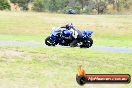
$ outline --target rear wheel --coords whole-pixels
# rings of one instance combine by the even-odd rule
[[[85,41],[84,39],[83,45],[79,46],[82,48],[87,48],[91,47],[93,43],[93,39],[89,37],[89,39],[88,37]]]
[[[50,36],[48,36],[45,40],[45,44],[49,46],[55,46],[55,43],[52,43],[50,39]]]
[[[87,41],[87,48],[91,47],[93,44],[93,39],[92,38],[88,38]]]

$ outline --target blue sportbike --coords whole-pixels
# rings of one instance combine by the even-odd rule
[[[75,38],[71,38],[72,33],[69,33],[68,30],[67,30],[63,28],[60,30],[57,29],[59,28],[55,28],[53,29],[52,30],[51,35],[46,38],[45,40],[45,44],[49,46],[54,46],[59,45],[66,46],[70,46],[70,44],[74,39]],[[81,42],[80,40],[77,44],[77,47],[83,48],[87,48],[91,47],[93,43],[93,39],[91,38],[93,31],[87,30],[81,30],[82,36]],[[64,35],[65,33],[65,37]]]

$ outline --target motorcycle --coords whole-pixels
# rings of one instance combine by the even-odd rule
[[[65,46],[70,46],[70,44],[74,39],[75,38],[69,39],[67,37],[67,39],[62,36],[62,30],[64,32],[65,31],[69,31],[63,28],[60,30],[57,29],[59,28],[53,28],[50,36],[48,36],[45,40],[45,44],[49,46],[54,46],[58,45]],[[81,30],[82,36],[83,36],[80,42],[78,44],[77,42],[77,47],[83,48],[87,48],[91,47],[93,43],[93,39],[91,38],[93,31],[87,30]]]

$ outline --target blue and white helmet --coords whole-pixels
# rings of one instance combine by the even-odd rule
[[[66,29],[68,29],[68,30],[72,28],[73,26],[73,24],[71,22],[66,24]]]

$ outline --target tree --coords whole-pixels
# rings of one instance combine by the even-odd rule
[[[5,10],[6,9],[10,10],[10,6],[7,0],[0,0],[0,10]]]
[[[96,9],[98,13],[98,14],[102,14],[105,13],[107,8],[105,8],[109,5],[113,6],[113,10],[116,11],[121,12],[119,11],[126,10],[130,7],[131,9],[132,0],[10,0],[11,2],[15,4],[16,3],[25,10],[28,10],[28,4],[31,2],[33,5],[33,10],[36,11],[43,11],[58,12],[66,12],[66,10],[71,9],[75,9],[79,14],[79,12],[84,13],[91,14],[93,10],[95,10]],[[6,0],[2,0],[0,1],[4,1]],[[4,2],[0,3],[1,4]],[[1,6],[0,8],[2,8]]]
[[[33,4],[34,6],[33,5],[33,10],[38,11],[40,12],[45,11],[46,8],[45,7],[46,4],[44,0],[34,0]]]
[[[57,5],[57,1],[55,0],[50,0],[49,3],[49,10],[52,12],[56,12],[58,9]]]
[[[23,10],[28,10],[28,3],[32,1],[33,0],[10,0],[11,2],[15,4],[16,2],[21,8],[22,6]]]
[[[101,0],[96,0],[96,9],[98,13],[99,14],[103,14],[106,9],[106,2],[105,2]]]
[[[85,5],[85,2],[88,0],[78,0],[78,1],[81,5],[81,6],[82,11]]]

